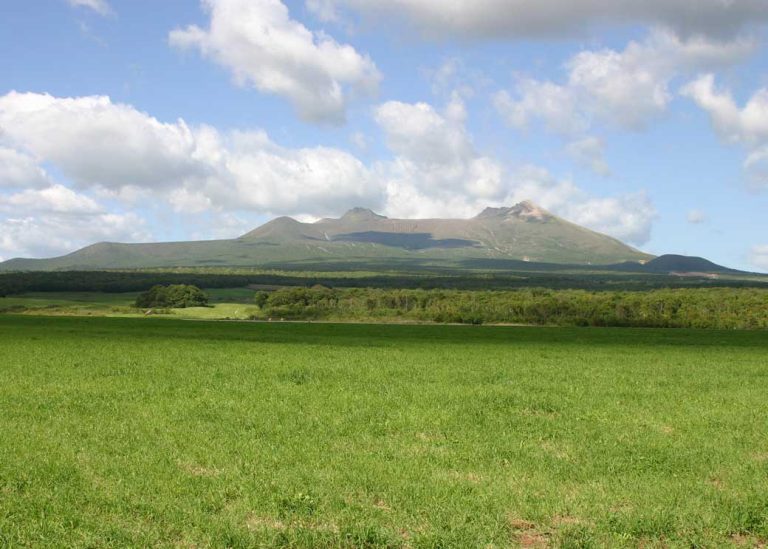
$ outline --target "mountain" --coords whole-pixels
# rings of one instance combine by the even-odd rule
[[[637,262],[629,262],[617,265],[611,266],[609,270],[632,272],[639,272],[651,274],[669,274],[684,275],[707,274],[719,275],[720,274],[751,274],[721,266],[701,257],[667,254],[655,258],[649,261],[641,263]]]
[[[653,257],[608,236],[587,229],[559,218],[533,203],[526,201],[510,207],[487,208],[471,219],[390,219],[363,208],[354,208],[338,219],[323,219],[313,223],[303,223],[288,217],[277,218],[238,238],[229,240],[140,244],[98,243],[64,256],[50,259],[13,259],[0,264],[0,270],[58,270],[195,266],[210,266],[310,267],[317,264],[371,264],[393,266],[440,265],[458,267],[469,265],[478,260],[517,260],[525,262],[583,265],[605,265],[629,262],[644,263]]]
[[[725,274],[730,273],[739,272],[716,264],[706,259],[700,257],[696,257],[668,254],[656,258],[644,265],[646,272],[663,273],[721,273]]]

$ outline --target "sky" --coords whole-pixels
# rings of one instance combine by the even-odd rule
[[[3,0],[0,14],[0,258],[57,256],[98,241],[142,242],[236,237],[280,214],[310,221],[361,206],[395,218],[472,217],[488,206],[509,206],[528,199],[568,220],[615,237],[649,253],[699,255],[731,267],[768,272],[768,3],[763,0],[130,0]]]

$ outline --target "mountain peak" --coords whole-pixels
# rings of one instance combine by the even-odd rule
[[[263,238],[269,236],[276,236],[288,234],[297,234],[301,231],[303,224],[292,217],[282,216],[272,220],[245,234],[240,237],[242,239],[250,239]]]
[[[341,218],[342,220],[351,221],[362,221],[369,220],[386,219],[386,217],[378,214],[367,208],[360,207],[356,207],[347,211]]]
[[[542,221],[554,216],[541,207],[529,200],[525,200],[510,207],[500,207],[496,208],[492,207],[485,208],[481,213],[476,216],[476,219],[499,218],[516,218],[526,220],[531,220]]]
[[[553,216],[548,211],[529,200],[524,200],[511,208],[510,213],[518,217],[526,219],[544,220]]]

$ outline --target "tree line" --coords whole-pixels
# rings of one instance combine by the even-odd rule
[[[186,284],[206,288],[240,288],[252,285],[311,287],[317,285],[338,288],[431,289],[484,290],[503,290],[525,288],[576,289],[606,291],[622,290],[635,291],[665,288],[768,287],[768,279],[727,279],[713,280],[674,277],[652,274],[547,272],[479,272],[458,274],[422,273],[360,273],[354,272],[333,274],[317,272],[267,272],[255,270],[219,268],[189,268],[166,270],[64,271],[0,273],[0,296],[21,294],[27,292],[94,292],[119,293],[145,291],[156,285]]]
[[[256,292],[255,302],[262,309],[257,319],[324,320],[396,320],[472,324],[501,323],[535,325],[701,328],[734,329],[768,329],[768,289],[666,289],[641,292],[528,289],[504,291],[351,289],[314,288],[287,288],[271,292]]]

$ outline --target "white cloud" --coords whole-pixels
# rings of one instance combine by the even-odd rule
[[[528,199],[574,222],[628,241],[639,244],[647,242],[656,213],[648,197],[643,193],[605,198],[593,197],[567,180],[559,180],[540,167],[526,166],[511,170],[499,162],[476,151],[464,125],[463,109],[454,100],[442,114],[424,102],[413,104],[390,102],[380,106],[376,112],[376,119],[383,130],[394,158],[377,166],[376,174],[386,185],[386,214],[395,217],[471,217],[486,207],[509,205]]]
[[[464,126],[465,110],[462,102],[454,98],[442,114],[426,103],[411,104],[393,101],[381,105],[376,109],[375,118],[380,127],[384,130],[388,146],[397,156],[388,168],[389,176],[398,181],[397,187],[411,186],[417,191],[426,191],[436,197],[458,193],[473,199],[491,200],[498,197],[502,191],[502,166],[492,159],[477,153]],[[404,196],[408,194],[401,188],[393,190],[394,184],[391,180],[388,184],[390,196]]]
[[[0,219],[0,252],[5,258],[18,257],[47,257],[60,255],[93,243],[103,241],[137,242],[151,240],[151,235],[145,228],[143,219],[133,213],[123,214],[107,213],[77,216],[56,214],[40,215],[29,213]]]
[[[576,223],[628,242],[643,244],[649,240],[652,226],[652,222],[656,215],[655,209],[645,193],[641,192],[618,197],[600,198],[585,198],[561,206],[555,211],[560,211],[563,216]]]
[[[112,13],[112,10],[109,4],[106,0],[67,0],[70,5],[74,7],[81,7],[93,10],[94,11],[101,15],[108,15]]]
[[[691,99],[702,109],[709,114],[713,127],[723,141],[743,145],[749,151],[744,166],[750,185],[756,188],[768,188],[768,88],[759,89],[740,109],[729,90],[716,90],[714,74],[707,74],[701,76],[684,87],[680,92]]]
[[[613,50],[587,51],[577,54],[569,63],[570,74],[567,89],[585,102],[588,112],[603,120],[625,129],[640,130],[652,119],[665,110],[671,98],[667,85],[670,75],[667,71],[647,61],[655,61],[655,54],[650,58],[646,58],[644,49],[632,42],[625,51],[620,53]]]
[[[306,0],[307,7],[324,20],[337,20],[345,7],[377,19],[382,15],[406,20],[426,34],[435,38],[456,37],[484,39],[501,38],[547,38],[560,37],[564,34],[579,34],[590,26],[613,24],[624,25],[645,24],[669,26],[686,34],[725,35],[768,20],[768,4],[763,0],[593,0],[464,0],[328,0]]]
[[[412,160],[428,164],[444,164],[455,158],[464,159],[475,154],[474,149],[464,128],[462,106],[456,104],[443,114],[438,113],[432,106],[426,103],[413,104],[394,101],[380,105],[375,112],[375,119],[385,132],[388,146],[399,155]]]
[[[246,219],[234,214],[224,212],[215,216],[209,226],[205,231],[198,234],[197,238],[204,240],[212,238],[223,239],[229,239],[238,237],[254,229],[254,224],[252,220]]]
[[[252,86],[262,92],[274,94],[287,98],[293,104],[302,119],[317,122],[342,122],[350,95],[376,92],[381,77],[374,63],[368,56],[360,54],[350,45],[340,44],[323,32],[313,32],[297,21],[291,19],[287,7],[279,0],[203,0],[203,4],[210,13],[210,27],[206,30],[194,25],[186,28],[172,31],[169,36],[170,45],[182,49],[199,49],[202,54],[229,69],[239,85]]]
[[[178,188],[170,192],[168,199],[175,212],[179,213],[183,212],[190,213],[201,213],[213,209],[213,204],[210,198],[200,191],[186,188]]]
[[[575,160],[582,165],[587,167],[597,174],[606,177],[610,175],[611,171],[604,157],[604,144],[601,139],[594,137],[585,137],[576,140],[568,144],[566,148],[567,153]]]
[[[49,180],[45,170],[40,167],[34,159],[30,156],[8,147],[4,147],[0,146],[0,188],[6,188],[21,187],[25,188],[32,187],[41,187],[49,184]]]
[[[743,108],[739,108],[730,92],[726,90],[722,91],[715,90],[715,78],[713,74],[707,74],[701,76],[680,90],[682,94],[692,99],[696,104],[710,115],[713,125],[718,133],[724,140],[735,143],[744,143],[750,145],[757,145],[768,141],[768,89],[758,90],[747,102]]]
[[[566,63],[568,77],[564,84],[536,80],[526,77],[520,78],[514,94],[504,91],[497,93],[494,104],[512,127],[524,128],[534,119],[541,119],[551,131],[570,135],[586,131],[596,120],[627,130],[642,130],[655,118],[664,113],[674,96],[669,89],[671,81],[682,74],[733,64],[746,58],[756,47],[755,41],[743,38],[723,41],[694,36],[683,39],[668,30],[656,29],[642,42],[631,41],[622,52],[610,49],[579,52]]]
[[[112,103],[108,97],[98,96],[74,98],[58,98],[45,94],[12,92],[0,98],[0,123],[6,140],[39,158],[55,164],[64,175],[80,186],[101,186],[113,188],[128,186],[170,187],[185,178],[205,174],[205,166],[201,161],[195,137],[189,127],[181,120],[174,124],[165,124],[130,106]]]
[[[701,224],[707,221],[707,216],[703,211],[696,209],[690,210],[687,214],[686,218],[689,223],[694,224]]]
[[[11,149],[0,148],[0,173],[11,174],[10,178],[4,179],[8,191],[17,191],[8,193],[0,192],[0,254],[5,259],[17,256],[45,256],[58,255],[100,240],[139,241],[150,239],[151,235],[145,228],[144,220],[134,213],[110,213],[92,198],[53,181],[31,158]],[[16,169],[20,165],[23,169],[14,172],[2,168],[9,165],[8,159],[17,160]]]
[[[567,76],[565,83],[538,80],[520,75],[514,92],[503,90],[496,93],[493,99],[495,107],[510,126],[523,131],[539,119],[548,131],[564,135],[569,141],[565,151],[577,162],[604,176],[611,172],[604,158],[604,144],[589,133],[599,124],[628,131],[641,131],[666,112],[675,95],[670,90],[673,79],[703,69],[727,66],[745,59],[757,46],[749,37],[722,40],[696,36],[681,38],[671,31],[656,28],[641,42],[631,41],[623,51],[608,49],[583,51],[571,57],[565,65]]]
[[[594,197],[568,180],[557,179],[545,169],[534,166],[526,166],[511,175],[513,184],[506,202],[511,203],[526,199],[530,199],[556,214],[570,221],[634,244],[641,245],[649,241],[653,221],[656,217],[656,211],[651,201],[644,191],[611,197]]]
[[[0,196],[0,211],[15,212],[21,211],[28,212],[66,214],[78,215],[87,214],[103,213],[103,209],[92,199],[86,196],[79,194],[60,184],[56,184],[47,188],[41,189],[28,189],[9,196]]]
[[[326,147],[287,149],[274,144],[264,133],[239,133],[232,136],[223,161],[224,170],[222,178],[229,181],[229,185],[222,185],[220,180],[212,180],[203,191],[217,203],[229,208],[249,209],[274,213],[284,213],[324,215],[363,203],[378,206],[381,202],[381,192],[365,165],[352,155],[344,151]]]
[[[340,205],[353,206],[361,202],[379,205],[381,193],[365,166],[350,153],[326,147],[288,149],[278,146],[263,132],[222,133],[210,127],[190,128],[182,119],[172,124],[164,123],[127,105],[113,104],[108,97],[58,98],[43,94],[20,94],[13,92],[0,98],[0,124],[7,142],[19,149],[0,148],[0,180],[8,184],[27,180],[30,186],[40,186],[44,183],[30,176],[41,173],[24,150],[53,165],[80,188],[93,188],[102,195],[134,205],[152,195],[166,198],[176,210],[197,212],[219,208],[251,209],[264,212],[297,213],[301,207],[312,209],[311,213],[326,214],[335,212]]]
[[[550,82],[544,82],[529,78],[520,78],[514,98],[506,89],[496,93],[493,98],[494,105],[510,126],[520,130],[525,130],[536,117],[542,119],[549,130],[555,132],[565,134],[576,134],[589,129],[589,117],[584,112],[580,112],[577,95],[566,87]]]
[[[761,269],[768,271],[768,245],[759,245],[753,247],[750,252],[750,256],[749,259],[751,264]]]

